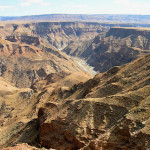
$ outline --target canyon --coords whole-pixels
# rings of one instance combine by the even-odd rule
[[[135,24],[121,23],[79,22],[32,22],[27,21],[21,22],[2,22],[0,29],[0,128],[0,149],[5,150],[15,150],[19,149],[30,150],[39,149],[74,150],[78,149],[85,150],[116,150],[120,149],[127,150],[148,150],[150,147],[150,140],[149,125],[150,119],[149,114],[150,110],[149,106],[150,94],[150,28],[143,28],[144,24]]]
[[[72,43],[62,50],[71,56],[74,56],[79,57],[85,60],[91,66],[97,71],[102,72],[106,71],[112,67],[115,66],[121,65],[132,61],[150,52],[150,46],[149,48],[150,42],[149,38],[150,36],[150,32],[149,28],[144,28],[124,27],[112,27],[109,31],[102,34],[98,35],[93,39],[87,42],[87,41],[84,42],[79,44]]]

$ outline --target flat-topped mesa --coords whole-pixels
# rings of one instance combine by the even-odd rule
[[[47,31],[48,33],[52,31],[55,32],[58,30],[61,30],[59,31],[63,30],[67,32],[68,27],[69,28],[71,28],[75,31],[77,31],[83,29],[83,31],[99,31],[99,32],[103,29],[104,29],[101,23],[95,22],[35,22],[37,23],[32,23],[28,25],[31,26],[35,26],[36,28],[37,34],[40,34],[40,31]]]
[[[111,43],[113,47],[115,42],[115,45],[119,46],[132,48],[136,50],[143,51],[144,49],[146,53],[150,52],[150,28],[143,28],[137,27],[139,28],[131,27],[133,28],[129,27],[113,27],[115,28],[111,28],[106,34],[105,39],[110,45]],[[113,37],[113,41],[112,39],[111,37]]]
[[[146,28],[136,27],[113,27],[107,32],[106,37],[109,36],[113,35],[114,36],[117,38],[118,37],[124,38],[128,36],[135,35],[146,36],[150,36],[150,28]]]

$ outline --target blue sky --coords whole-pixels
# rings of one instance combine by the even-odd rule
[[[20,16],[29,15],[48,14],[98,14],[139,14],[150,15],[150,0],[0,0],[0,16]]]

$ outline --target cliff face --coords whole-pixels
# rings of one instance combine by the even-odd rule
[[[107,30],[109,29],[109,25],[103,25],[99,23],[93,22],[89,23],[83,22],[37,22],[35,23],[24,23],[12,24],[4,24],[3,29],[0,29],[1,36],[5,36],[8,40],[14,41],[16,39],[7,38],[8,33],[11,33],[11,35],[25,36],[25,35],[41,37],[43,42],[49,46],[53,45],[56,48],[61,49],[68,45],[68,44],[80,41],[80,42],[85,40],[94,38],[97,35],[105,30]],[[33,40],[32,38],[31,41]]]
[[[7,37],[7,36],[11,35],[12,36],[11,38],[15,35],[22,36],[29,35],[27,36],[33,37],[33,36],[42,38],[41,41],[42,41],[49,46],[54,46],[55,48],[62,49],[67,46],[71,44],[71,43],[75,43],[75,45],[79,44],[85,41],[91,40],[92,39],[97,35],[102,32],[107,31],[112,27],[118,26],[123,27],[141,26],[139,25],[141,24],[118,24],[112,23],[112,24],[93,22],[42,22],[28,23],[30,22],[24,23],[19,22],[17,23],[4,23],[2,24],[2,28],[0,28],[0,36],[9,40],[10,39],[11,41],[14,40]]]
[[[35,25],[35,30],[34,32],[41,37],[42,37],[43,41],[44,39],[46,43],[49,43],[56,47],[56,48],[61,49],[62,49],[68,45],[68,44],[73,43],[76,41],[80,41],[80,42],[85,40],[94,38],[98,33],[103,32],[104,28],[101,24],[97,23],[89,23],[71,22],[50,23],[44,22],[46,23],[39,23]]]
[[[105,34],[99,35],[97,36],[92,40],[87,43],[86,42],[82,44],[78,45],[75,46],[74,44],[70,45],[63,50],[65,52],[70,55],[77,56],[86,59],[87,63],[94,67],[97,71],[103,72],[111,68],[111,67],[121,65],[132,61],[150,52],[150,43],[149,36],[150,38],[150,33],[149,29],[139,28],[112,28]]]

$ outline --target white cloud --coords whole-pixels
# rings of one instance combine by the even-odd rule
[[[62,7],[61,12],[62,10],[64,14],[65,13],[71,14],[69,13],[73,14],[77,14],[76,13],[78,14],[79,13],[83,14],[81,13],[85,14],[88,13],[91,8],[89,5],[85,4],[78,4],[71,2],[69,3],[61,6],[61,9]],[[56,10],[59,12],[61,10]]]
[[[28,6],[36,3],[41,5],[44,6],[49,6],[51,4],[49,2],[45,2],[42,0],[19,0],[21,1],[20,5],[23,6]]]
[[[70,2],[61,6],[62,9],[59,9],[56,11],[61,12],[69,13],[92,14],[137,14],[146,15],[150,15],[150,2],[148,2],[149,0],[130,0],[110,0],[110,3],[102,2],[100,1],[95,4],[90,3],[92,4],[90,5],[91,4],[81,2],[80,4],[74,2]]]
[[[8,6],[0,5],[0,11],[3,11],[7,9],[14,8],[16,7],[12,6]]]
[[[114,0],[114,4],[118,6],[119,8],[120,9],[116,10],[116,12],[119,11],[123,13],[134,14],[150,14],[150,3],[148,2],[146,2],[142,1],[142,2],[134,0]]]
[[[72,8],[76,8],[83,9],[89,8],[89,6],[85,4],[72,4]]]
[[[120,0],[114,0],[114,3],[120,5],[127,6],[131,6],[132,2],[129,0],[124,0],[126,1],[122,0],[124,1]]]

